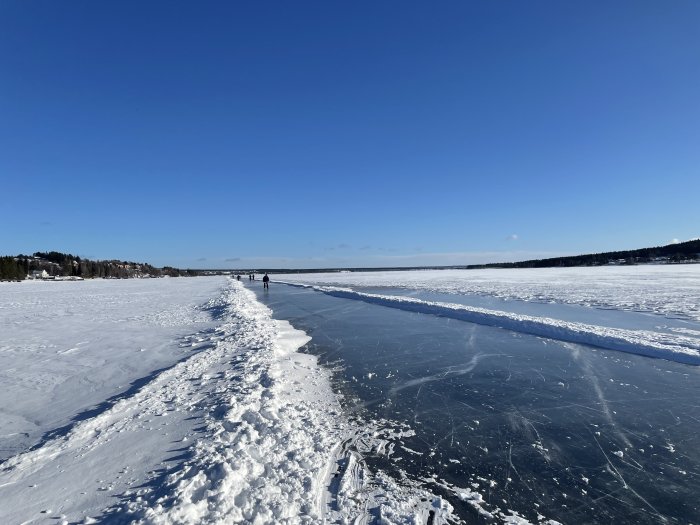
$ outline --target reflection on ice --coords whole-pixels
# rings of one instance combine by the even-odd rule
[[[697,522],[700,518],[696,494],[700,492],[700,405],[698,401],[698,367],[605,350],[465,322],[324,295],[310,290],[280,286],[265,300],[277,317],[287,319],[313,337],[308,349],[334,367],[337,386],[345,395],[345,411],[366,423],[368,435],[353,444],[372,469],[424,486],[448,500],[465,520],[483,522],[525,519],[535,524],[555,519],[560,522],[652,523]]]

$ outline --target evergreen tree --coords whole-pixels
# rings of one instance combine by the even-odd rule
[[[10,280],[15,281],[24,280],[26,274],[23,266],[13,257],[5,256],[0,258],[0,280]]]

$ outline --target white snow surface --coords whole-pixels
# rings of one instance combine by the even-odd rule
[[[281,282],[310,287],[330,295],[411,311],[444,316],[549,338],[693,364],[700,364],[700,265],[658,265],[644,266],[552,269],[461,270],[373,272],[309,274],[294,274],[282,276]],[[450,294],[457,302],[433,301],[402,295],[390,295],[361,291],[372,287],[401,289]],[[499,298],[492,309],[458,303],[457,297],[489,296]],[[578,309],[563,310],[562,304],[575,305]],[[545,308],[542,302],[556,304]],[[584,322],[577,320],[577,316],[591,321]]]
[[[0,461],[16,451],[33,444],[45,433],[69,423],[72,417],[125,390],[131,382],[165,366],[169,366],[201,346],[204,335],[185,339],[186,335],[213,328],[216,324],[203,306],[225,286],[225,278],[203,278],[201,279],[93,280],[66,282],[27,281],[19,283],[0,283],[0,383],[2,387],[0,410]]]
[[[141,352],[163,336],[146,331],[136,336],[127,328],[143,323],[157,332],[161,326],[194,328],[202,312],[216,312],[216,326],[180,338],[195,344],[185,356],[175,351],[167,368],[149,374],[143,382],[82,419],[9,458],[0,465],[0,523],[90,523],[99,522],[171,524],[230,523],[365,523],[375,518],[380,523],[425,523],[432,513],[435,525],[456,520],[448,503],[407,482],[402,486],[381,472],[368,472],[359,453],[348,446],[368,431],[348,423],[330,386],[329,372],[319,366],[315,357],[297,351],[309,338],[285,322],[272,320],[270,310],[255,300],[254,294],[233,280],[195,278],[189,280],[92,282],[90,290],[116,309],[94,310],[82,321],[105,326],[105,337],[92,349],[84,377],[99,376],[99,370],[108,370],[99,390],[105,397],[118,392],[122,381],[134,381],[146,368],[127,369]],[[2,286],[3,324],[1,343],[5,359],[17,380],[0,393],[2,407],[19,398],[16,387],[29,402],[13,412],[26,418],[43,402],[47,413],[57,398],[63,412],[84,409],[85,401],[54,395],[56,380],[33,394],[27,386],[40,373],[28,364],[38,354],[47,378],[67,376],[56,354],[63,346],[82,348],[70,340],[90,339],[63,319],[83,314],[76,302],[86,291],[82,283],[61,283],[67,288],[53,289],[54,283],[25,286]],[[153,290],[171,290],[169,299],[154,310],[144,307],[130,320],[117,313]],[[41,343],[21,345],[27,334],[22,325],[37,317],[54,319],[41,328]],[[218,296],[199,309],[195,297]],[[126,320],[122,331],[108,329],[117,318]],[[12,434],[11,423],[2,422],[0,435]],[[37,426],[45,430],[51,426],[48,420]]]

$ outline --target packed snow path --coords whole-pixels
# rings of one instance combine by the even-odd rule
[[[272,320],[269,310],[254,299],[254,295],[232,280],[224,293],[206,307],[220,312],[220,324],[215,330],[204,334],[209,344],[171,367],[150,377],[140,389],[130,391],[98,414],[77,423],[33,449],[10,457],[0,466],[0,523],[27,523],[275,523],[366,522],[372,517],[387,523],[446,523],[451,509],[447,503],[423,491],[397,487],[392,481],[366,471],[350,444],[361,431],[344,422],[325,371],[316,365],[316,358],[295,351],[309,339],[286,323]]]

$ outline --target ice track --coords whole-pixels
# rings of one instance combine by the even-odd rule
[[[1,523],[151,523],[155,524],[222,523],[370,523],[449,523],[452,508],[440,498],[409,486],[401,487],[380,473],[369,473],[352,443],[357,430],[343,418],[325,371],[316,364],[316,357],[296,352],[309,338],[286,323],[272,320],[270,311],[235,281],[209,306],[222,310],[222,323],[210,336],[210,346],[154,376],[150,382],[96,416],[75,424],[67,433],[46,441],[37,448],[8,458],[0,467]]]
[[[445,302],[428,301],[410,297],[385,295],[361,292],[346,288],[327,286],[316,286],[286,282],[293,286],[309,287],[335,297],[358,300],[373,304],[414,312],[436,315],[543,337],[574,343],[585,344],[607,349],[666,359],[683,363],[696,365],[700,364],[700,338],[696,332],[685,334],[673,334],[643,330],[633,330],[600,326],[545,317],[539,317]]]

